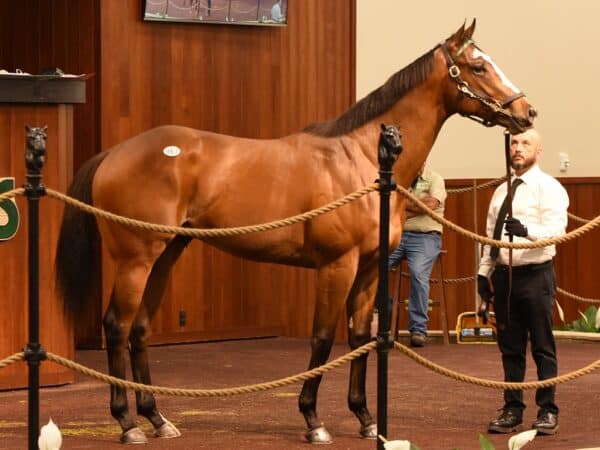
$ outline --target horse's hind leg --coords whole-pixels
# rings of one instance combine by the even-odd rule
[[[142,298],[143,291],[150,268],[146,263],[130,262],[117,264],[117,269],[114,286],[109,305],[104,317],[103,322],[106,337],[109,372],[111,376],[126,379],[126,360],[129,352],[128,343],[132,322],[138,311]],[[145,435],[137,426],[129,412],[126,389],[111,384],[111,397],[110,408],[112,416],[118,421],[122,429],[121,442],[128,443],[143,443],[147,442]]]
[[[348,338],[349,346],[353,350],[371,341],[371,334],[370,327],[373,315],[373,306],[377,283],[377,269],[376,264],[371,264],[358,275],[352,290],[348,304],[348,316],[352,318],[352,326],[348,328]],[[348,407],[357,417],[361,423],[360,434],[363,438],[372,439],[377,439],[377,427],[367,407],[366,396],[366,377],[368,354],[363,355],[351,361],[351,366],[348,399]]]
[[[358,254],[351,253],[318,270],[317,291],[317,300],[311,340],[311,357],[309,365],[310,369],[323,365],[329,357],[335,335],[335,331],[338,319],[351,288],[358,262]],[[306,439],[312,443],[328,443],[332,442],[331,436],[319,419],[316,411],[318,390],[322,377],[321,376],[305,381],[299,399],[299,408],[304,416],[309,430],[306,434]]]
[[[130,337],[130,355],[132,371],[134,381],[149,385],[151,384],[147,347],[151,331],[150,324],[162,300],[169,276],[171,268],[191,239],[179,236],[174,238],[154,264],[149,276],[144,293],[141,307],[134,321]],[[168,438],[173,438],[181,435],[177,428],[158,411],[153,393],[136,391],[137,412],[148,419],[155,429],[154,433],[157,437]]]

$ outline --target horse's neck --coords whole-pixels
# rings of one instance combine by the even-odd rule
[[[387,124],[394,124],[399,126],[403,150],[394,166],[394,178],[397,183],[406,187],[413,181],[414,177],[427,158],[441,128],[445,121],[449,116],[444,106],[441,96],[434,91],[432,86],[426,82],[406,95],[396,103],[392,109],[382,116],[381,121]]]

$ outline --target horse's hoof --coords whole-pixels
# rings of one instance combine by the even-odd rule
[[[305,434],[305,438],[312,444],[331,444],[333,441],[331,436],[324,426],[320,426],[310,430]]]
[[[169,421],[163,417],[164,423],[159,427],[154,430],[154,436],[161,438],[175,438],[181,436],[180,431]]]
[[[377,427],[376,423],[372,423],[372,424],[365,426],[361,426],[360,432],[360,436],[365,439],[377,439]]]
[[[134,427],[122,433],[120,437],[120,442],[124,444],[145,444],[148,442],[146,436],[142,430],[138,427]]]

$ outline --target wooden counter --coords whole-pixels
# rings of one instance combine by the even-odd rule
[[[25,165],[26,125],[39,127],[47,126],[46,161],[42,171],[44,185],[65,193],[72,175],[73,145],[73,104],[85,101],[85,82],[81,79],[62,80],[57,77],[33,77],[0,75],[0,177],[14,177],[16,188],[24,185],[26,172]],[[17,196],[16,201],[20,217],[19,226],[13,239],[0,241],[0,285],[2,289],[2,312],[0,316],[0,360],[23,349],[28,341],[28,227],[27,202],[25,196]],[[40,202],[40,343],[47,350],[68,358],[74,357],[73,331],[65,322],[62,311],[62,304],[54,293],[54,258],[63,207],[62,203],[44,196]],[[28,369],[25,361],[0,369],[0,389],[26,388]],[[70,370],[49,362],[42,362],[40,373],[40,385],[52,385],[68,383],[74,381],[74,375]]]

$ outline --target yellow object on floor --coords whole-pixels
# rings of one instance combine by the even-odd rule
[[[456,334],[457,343],[462,344],[492,344],[496,342],[497,332],[496,334],[495,319],[495,314],[490,311],[490,320],[487,324],[483,324],[481,318],[477,317],[476,312],[463,312],[457,317]]]

